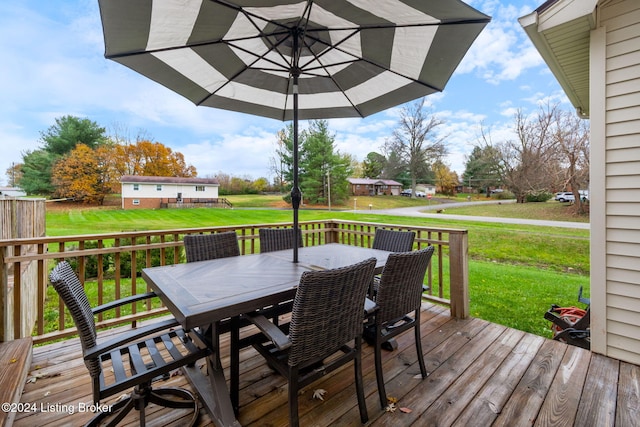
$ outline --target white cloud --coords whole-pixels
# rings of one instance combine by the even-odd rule
[[[0,56],[4,59],[0,71],[0,91],[3,101],[0,105],[0,181],[4,180],[3,172],[13,162],[21,162],[21,151],[38,148],[40,133],[55,123],[56,118],[66,115],[86,117],[107,128],[119,125],[129,129],[138,129],[174,150],[183,153],[187,162],[195,165],[201,175],[213,175],[220,171],[234,175],[269,176],[269,158],[273,156],[276,134],[286,123],[228,111],[196,106],[184,98],[119,64],[105,59],[99,11],[96,0],[67,0],[63,2],[43,2],[39,0],[0,3]],[[507,136],[513,112],[519,108],[535,111],[541,102],[558,101],[570,108],[563,93],[516,20],[538,6],[541,0],[467,0],[470,5],[491,16],[492,20],[472,46],[444,91],[427,97],[424,106],[446,122],[442,129],[451,143],[449,161],[454,170],[462,171],[465,157],[474,145],[480,124],[491,129],[494,140]],[[336,134],[336,148],[361,160],[371,151],[379,151],[398,123],[402,105],[363,119],[329,119],[329,131]],[[301,130],[307,126],[307,122],[301,122]]]

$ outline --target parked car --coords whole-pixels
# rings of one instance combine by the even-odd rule
[[[575,201],[575,198],[572,192],[557,192],[554,199],[560,202],[571,202]]]
[[[412,193],[412,189],[405,189],[407,190],[403,190],[400,194],[402,196],[411,197]],[[426,197],[426,193],[421,191],[416,191],[416,197]]]
[[[573,193],[571,192],[557,192],[554,199],[560,202],[573,202],[575,201],[575,197]],[[588,191],[584,190],[579,190],[579,193],[582,201],[590,200],[589,199]]]

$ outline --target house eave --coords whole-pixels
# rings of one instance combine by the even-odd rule
[[[533,12],[518,19],[521,25],[561,86],[580,117],[587,118],[589,114],[589,59],[590,37],[591,30],[595,28],[596,19],[595,13],[598,0],[552,0],[544,4]]]

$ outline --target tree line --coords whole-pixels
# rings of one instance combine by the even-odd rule
[[[183,154],[172,150],[161,143],[139,138],[134,142],[120,140],[116,137],[107,137],[105,129],[93,121],[72,116],[63,116],[55,120],[55,124],[41,134],[39,149],[24,152],[22,158],[23,162],[12,166],[7,172],[12,184],[18,186],[27,193],[57,198],[68,199],[90,204],[102,204],[106,195],[119,192],[120,188],[120,178],[125,175],[192,177],[197,175],[196,167],[186,164]]]
[[[424,98],[400,107],[398,123],[379,151],[370,152],[361,163],[352,154],[339,152],[335,146],[336,135],[330,131],[327,120],[313,120],[299,135],[299,178],[305,204],[342,203],[350,196],[348,178],[392,179],[415,191],[417,183],[435,184],[440,193],[452,194],[461,186],[475,192],[486,192],[498,188],[508,190],[518,202],[548,200],[555,191],[573,191],[578,209],[583,210],[579,190],[589,189],[589,143],[588,122],[556,105],[544,105],[531,115],[519,109],[514,117],[513,138],[494,142],[491,130],[482,125],[472,151],[466,159],[464,174],[459,177],[443,160],[448,153],[447,136],[440,131],[443,121],[425,108]],[[41,148],[23,153],[23,161],[6,171],[12,185],[19,186],[28,193],[74,200],[87,203],[101,203],[107,194],[119,192],[122,175],[197,177],[196,168],[186,163],[183,155],[142,134],[133,140],[116,131],[111,137],[94,121],[65,115],[46,131],[41,133]],[[220,172],[215,177],[220,182],[220,195],[281,191],[288,202],[293,173],[293,125],[289,124],[276,134],[274,155],[269,159],[273,181],[263,178],[239,177]]]
[[[530,201],[545,201],[552,197],[554,192],[563,191],[570,191],[574,194],[576,209],[580,214],[586,212],[585,201],[580,195],[580,190],[589,190],[589,166],[590,144],[588,122],[578,117],[575,113],[561,109],[558,105],[547,104],[540,106],[537,112],[527,115],[521,109],[516,112],[514,118],[514,138],[502,141],[493,141],[490,129],[482,128],[480,138],[467,160],[462,180],[475,190],[486,191],[492,188],[504,188],[510,191],[519,203]]]

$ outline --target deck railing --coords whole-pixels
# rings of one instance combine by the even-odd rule
[[[55,292],[47,286],[49,269],[59,260],[68,260],[75,268],[93,305],[102,304],[128,295],[147,292],[146,284],[139,275],[141,268],[185,262],[182,237],[189,234],[237,231],[242,254],[259,253],[259,228],[290,227],[290,223],[235,226],[113,233],[104,234],[0,240],[0,278],[5,295],[9,282],[20,283],[22,273],[27,267],[38,270],[36,288],[26,296],[16,287],[13,293],[13,322],[3,322],[13,324],[13,331],[4,331],[4,339],[32,335],[36,344],[67,337],[76,333],[70,316]],[[425,280],[431,289],[425,295],[425,299],[450,306],[451,315],[458,318],[468,317],[468,251],[466,230],[433,228],[388,224],[329,220],[304,222],[300,224],[303,234],[304,245],[309,246],[327,243],[340,243],[371,248],[376,228],[416,231],[415,245],[417,249],[430,245],[437,247]],[[131,305],[130,309],[116,312],[109,317],[101,316],[96,319],[97,327],[104,328],[129,323],[134,327],[137,320],[166,313],[166,309],[155,300]],[[19,321],[23,316],[20,310],[26,297],[32,299],[27,303],[37,305],[37,318],[32,331]]]

